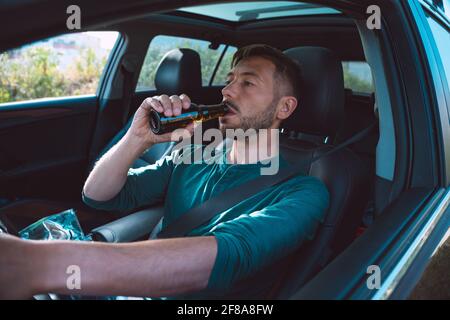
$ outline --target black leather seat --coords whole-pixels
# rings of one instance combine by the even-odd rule
[[[330,195],[330,205],[324,222],[320,227],[314,239],[305,245],[294,255],[283,261],[285,275],[273,293],[273,297],[283,299],[288,298],[300,287],[348,245],[354,239],[356,230],[360,224],[369,195],[368,172],[366,164],[351,151],[345,148],[333,154],[319,158],[309,166],[306,174],[317,177],[326,184]],[[333,148],[325,142],[332,141],[343,118],[344,108],[344,93],[343,72],[341,62],[330,50],[318,47],[297,47],[284,52],[299,63],[302,71],[303,82],[305,87],[297,109],[283,125],[283,134],[280,141],[282,155],[290,162],[294,163],[306,158],[311,159]]]

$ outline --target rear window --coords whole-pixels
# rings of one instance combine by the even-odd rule
[[[210,48],[210,42],[201,40],[188,38],[161,35],[154,38],[151,42],[142,67],[139,78],[136,91],[155,90],[155,77],[157,66],[164,55],[170,50],[178,48],[188,48],[194,50],[199,53],[201,64],[202,85],[204,86],[224,84],[230,67],[232,55],[236,50],[236,48],[227,46],[222,44],[216,48]],[[222,60],[219,59],[224,52]],[[217,71],[215,71],[217,65]]]
[[[345,88],[350,89],[356,92],[369,93],[374,92],[373,80],[370,66],[366,62],[358,61],[346,61],[342,63],[344,75],[344,84]]]
[[[0,54],[0,103],[23,101],[41,98],[47,98],[95,94],[99,83],[100,78],[111,50],[117,40],[119,32],[89,32],[73,33],[55,37],[40,41],[12,50]]]
[[[217,71],[212,82],[213,85],[225,85],[227,80],[227,76],[231,69],[231,65],[233,56],[237,49],[236,47],[228,47],[224,55],[223,59],[218,67]]]

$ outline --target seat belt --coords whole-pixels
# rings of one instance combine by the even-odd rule
[[[306,160],[286,168],[281,169],[276,175],[268,175],[259,177],[236,187],[227,190],[191,209],[175,220],[158,234],[156,238],[169,238],[186,236],[189,232],[200,226],[208,221],[218,214],[234,206],[244,200],[268,188],[286,181],[298,174],[304,172],[308,166],[318,159],[332,154],[364,138],[377,126],[377,122],[373,122],[370,126],[362,130],[347,140],[321,155]]]
[[[125,55],[122,61],[121,65],[121,69],[123,76],[123,96],[122,94],[123,103],[122,125],[125,125],[127,122],[130,114],[131,100],[133,93],[132,94],[133,86],[132,88],[134,74],[136,69],[136,64],[134,55]]]

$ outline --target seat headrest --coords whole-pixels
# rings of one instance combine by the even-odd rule
[[[180,49],[174,49],[166,53],[158,65],[155,77],[155,86],[158,92],[169,95],[178,95],[183,93],[191,95],[202,87],[201,70],[201,66],[199,54],[195,51],[190,49],[182,48]]]
[[[334,136],[343,118],[344,106],[344,89],[343,70],[341,62],[333,52],[328,49],[320,47],[297,47],[286,50],[285,54],[300,64],[304,89],[301,93],[298,106],[294,112],[282,125],[286,130],[323,136]]]

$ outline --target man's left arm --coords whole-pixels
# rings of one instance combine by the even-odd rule
[[[0,236],[0,298],[27,298],[35,294],[48,292],[65,294],[86,295],[113,295],[149,297],[171,296],[201,290],[207,287],[208,281],[217,253],[217,244],[214,236],[143,241],[134,243],[119,244],[55,241],[26,241],[8,236]],[[80,289],[68,285],[79,270]]]
[[[320,224],[324,219],[329,203],[329,194],[324,184],[314,177],[302,177],[283,187],[284,194],[280,194],[278,201],[260,210],[239,216],[234,219],[216,225],[207,235],[214,235],[217,243],[217,257],[210,278],[207,289],[215,291],[224,292],[230,288],[239,281],[252,275],[263,268],[293,252],[307,241],[313,239]]]

